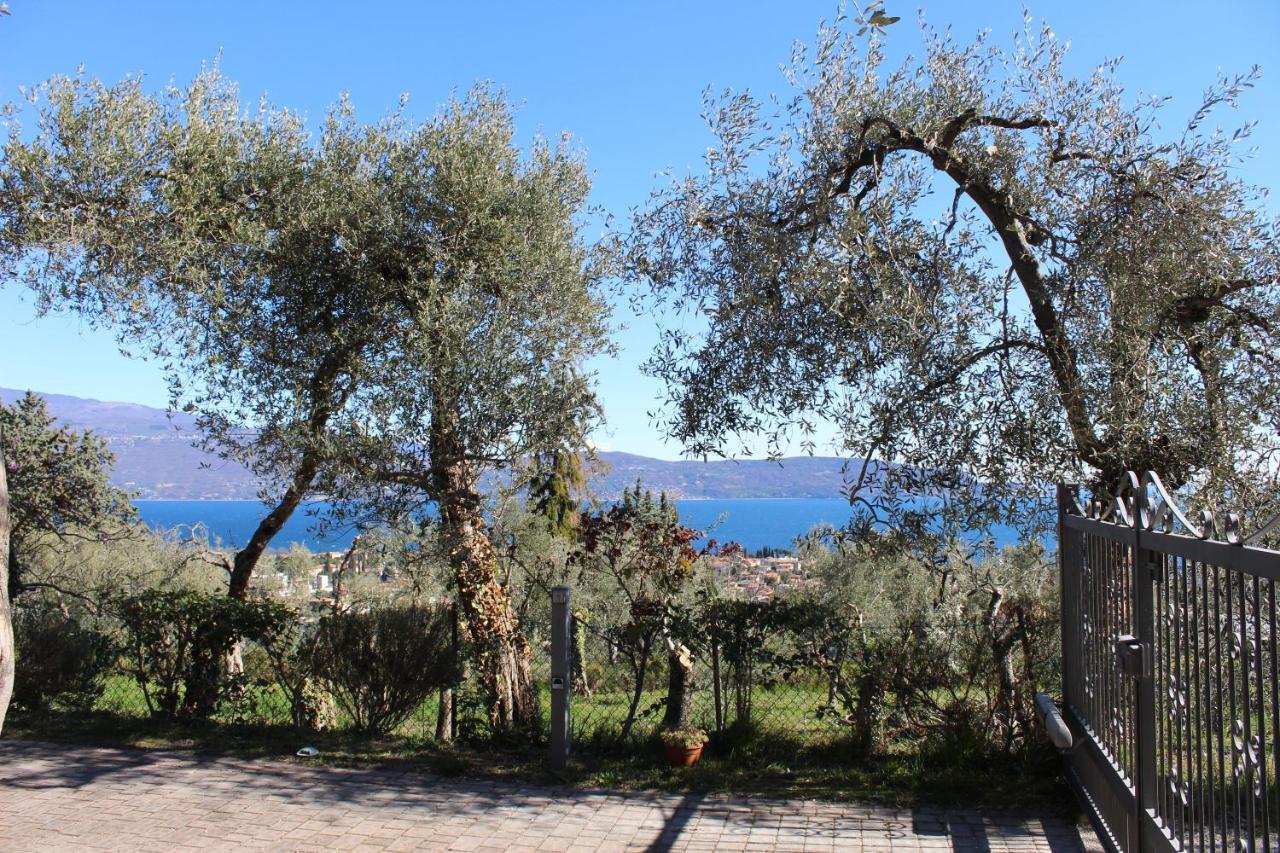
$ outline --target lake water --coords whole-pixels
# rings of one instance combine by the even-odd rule
[[[789,548],[795,539],[819,524],[842,525],[850,516],[849,504],[843,499],[758,499],[754,500],[676,500],[682,522],[691,527],[710,531],[709,535],[719,542],[737,542],[749,551],[764,547]],[[155,529],[166,529],[203,523],[222,546],[235,547],[243,546],[266,511],[258,501],[169,501],[147,500],[136,502],[142,520]],[[345,550],[350,544],[355,531],[347,530],[323,540],[317,538],[311,529],[315,521],[314,513],[323,509],[324,504],[313,504],[296,512],[273,541],[272,548],[286,548],[295,542],[314,550]],[[1016,533],[1009,528],[993,531],[999,544],[1010,544],[1017,541]]]

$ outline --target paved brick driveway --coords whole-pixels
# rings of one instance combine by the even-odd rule
[[[256,761],[0,740],[0,851],[93,850],[584,850],[952,850],[978,851],[1047,850],[1063,853],[1085,850],[1077,825],[1062,819],[931,810],[902,810],[809,802],[669,794],[633,794],[541,788],[503,783],[440,779],[409,771],[312,767],[286,761]],[[1089,850],[1097,842],[1086,832]]]

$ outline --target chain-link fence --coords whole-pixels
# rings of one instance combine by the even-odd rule
[[[893,742],[920,741],[935,730],[974,737],[1008,749],[1009,738],[999,732],[1016,733],[1033,691],[1056,672],[1056,647],[1022,623],[1051,616],[1010,610],[1008,626],[993,620],[906,621],[876,625],[850,609],[812,603],[705,598],[693,603],[633,607],[611,622],[576,613],[570,621],[570,732],[575,752],[646,751],[662,727],[683,724],[704,729],[718,746],[750,745],[777,753],[807,753],[815,763],[870,754]],[[509,731],[494,730],[475,652],[451,605],[442,602],[436,610],[442,625],[381,682],[399,690],[418,671],[433,667],[452,674],[415,695],[407,711],[377,731],[413,742],[456,740],[471,743],[513,743]],[[337,697],[338,678],[301,662],[308,695],[300,697],[266,649],[251,641],[242,644],[242,671],[229,676],[223,671],[209,718],[214,722],[283,730],[300,724],[329,730],[367,729]],[[144,692],[129,654],[122,653],[99,674],[88,707],[55,698],[53,705],[66,710],[91,709],[117,717],[139,719],[190,716],[190,710],[174,699],[163,714],[160,683],[152,680]],[[522,628],[531,652],[529,666],[544,725],[532,731],[522,729],[517,743],[527,747],[546,741],[551,702],[550,614],[532,613]],[[371,650],[351,645],[351,653],[367,653],[371,669],[387,656],[376,642]],[[326,659],[339,669],[359,669],[340,651]],[[1026,642],[1010,641],[1019,625]],[[394,644],[407,633],[382,636]]]
[[[763,623],[780,612],[778,607],[704,607],[696,615],[703,622],[694,625],[686,613],[677,633],[669,623],[601,625],[575,618],[573,625],[571,721],[576,747],[626,748],[648,739],[663,725],[679,721],[714,734],[766,738],[772,743],[802,749],[824,749],[849,738],[848,670],[830,645],[815,649],[816,638],[778,623],[765,630]],[[685,714],[668,711],[675,702],[684,702]]]
[[[886,748],[913,747],[930,738],[986,744],[1007,750],[1015,739],[1026,737],[1033,693],[1057,677],[1057,646],[1048,635],[1052,614],[1010,609],[1009,616],[966,619],[934,613],[911,619],[875,621],[853,608],[784,600],[750,601],[714,598],[683,606],[666,604],[660,610],[633,608],[632,618],[621,624],[601,624],[577,615],[573,621],[571,659],[571,724],[575,749],[634,749],[652,738],[662,727],[683,724],[702,728],[720,745],[750,744],[777,753],[806,754],[818,761],[869,755]]]
[[[597,627],[574,621],[575,647],[572,687],[572,732],[576,748],[624,748],[647,740],[662,723],[667,704],[670,660],[666,643],[655,644],[647,661],[627,652],[614,637],[619,631],[603,633]],[[751,682],[718,652],[706,660],[695,658],[688,723],[716,733],[746,727],[809,746],[825,744],[848,729],[823,710],[831,704],[828,688],[814,672],[761,673]],[[463,676],[453,687],[424,701],[395,733],[419,739],[456,738],[481,741],[489,737],[487,714],[463,645],[457,652],[464,657]],[[227,690],[213,718],[215,722],[284,726],[292,724],[289,700],[267,673],[251,672]],[[124,718],[146,719],[153,711],[138,681],[122,668],[113,668],[103,676],[93,710]],[[531,669],[545,719],[549,710],[550,644],[535,634],[531,643]],[[349,723],[338,714],[328,724],[339,729]]]

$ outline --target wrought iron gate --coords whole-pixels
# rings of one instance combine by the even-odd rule
[[[1280,518],[1250,537],[1242,537],[1234,516],[1220,525],[1207,513],[1195,525],[1181,513],[1154,473],[1140,479],[1130,474],[1111,503],[1082,505],[1073,488],[1059,487],[1059,551],[1061,567],[1064,713],[1077,744],[1066,756],[1068,777],[1089,812],[1104,843],[1116,851],[1175,850],[1280,851],[1280,791],[1275,780],[1280,760],[1280,697],[1277,690],[1277,583],[1280,579],[1280,552],[1252,545],[1280,526]]]

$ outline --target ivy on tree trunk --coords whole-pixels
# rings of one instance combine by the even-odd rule
[[[489,703],[490,724],[497,730],[535,726],[539,716],[530,665],[531,653],[527,639],[523,635],[507,588],[500,582],[497,556],[488,537],[477,486],[477,472],[466,462],[450,415],[440,410],[434,419],[432,434],[432,491],[436,499],[442,540],[457,583],[459,605],[477,657],[478,676]]]
[[[8,574],[10,539],[9,497],[6,465],[3,448],[0,448],[0,734],[2,734],[5,719],[12,694],[15,669],[15,652],[11,605],[8,589]]]

